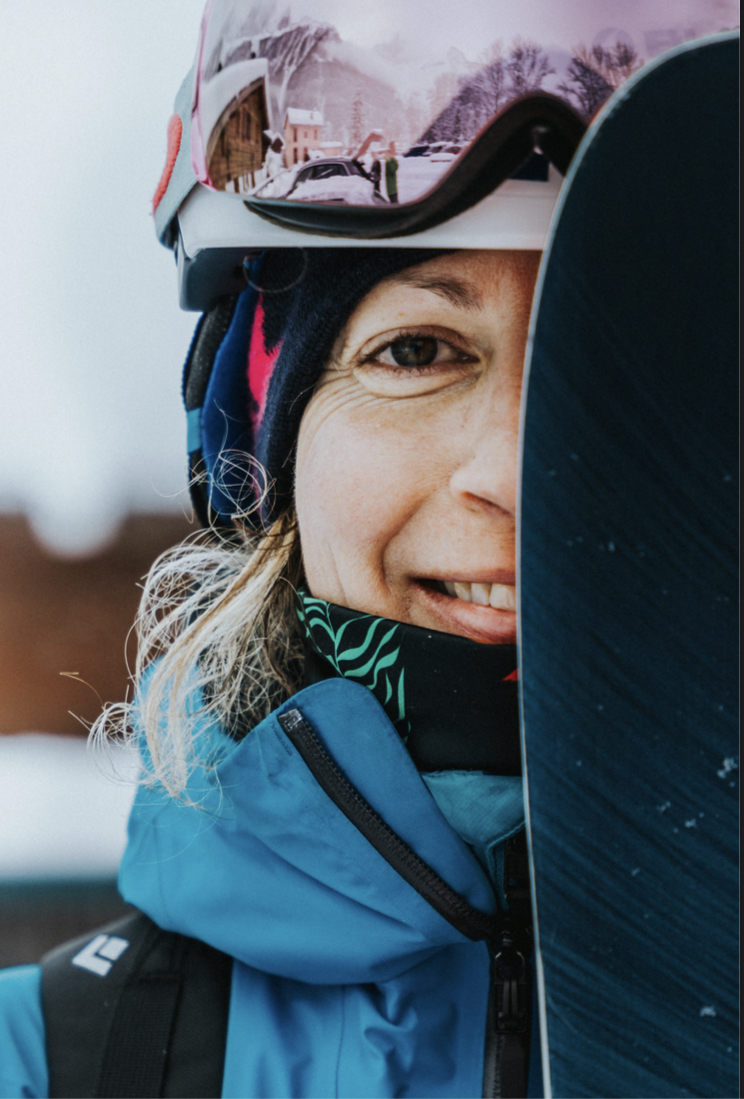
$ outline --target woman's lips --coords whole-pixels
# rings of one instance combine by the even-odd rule
[[[430,613],[435,616],[439,624],[438,628],[485,643],[500,644],[515,644],[517,638],[516,611],[516,590],[514,585],[451,581],[418,580],[416,586]]]

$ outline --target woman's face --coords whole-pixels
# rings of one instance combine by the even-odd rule
[[[515,643],[515,514],[520,400],[528,324],[539,252],[456,252],[410,268],[381,282],[361,301],[338,338],[331,357],[304,414],[298,439],[296,502],[306,578],[312,595],[353,609],[489,643]]]

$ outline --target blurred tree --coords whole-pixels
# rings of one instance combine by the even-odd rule
[[[446,141],[469,142],[511,98],[539,89],[546,76],[553,72],[547,54],[536,44],[517,39],[505,60],[499,41],[481,55],[482,68],[472,78],[461,77],[459,91],[418,139],[427,142]],[[507,79],[510,84],[507,90]]]
[[[639,58],[636,50],[630,43],[617,40],[614,47],[606,48],[596,44],[590,51],[583,46],[578,47],[575,51],[575,56],[586,64],[594,67],[613,89],[617,89],[637,70],[643,65],[643,59]]]
[[[634,47],[629,43],[617,40],[614,46],[607,48],[597,44],[590,49],[581,44],[574,49],[574,55],[568,69],[568,80],[560,85],[557,90],[575,103],[581,114],[587,119],[591,118],[611,94],[627,80],[631,74],[641,67],[643,63]]]
[[[352,102],[350,127],[351,135],[351,143],[355,150],[361,145],[366,135],[366,113],[361,88],[359,88],[356,93]]]
[[[568,68],[568,80],[558,86],[558,91],[574,102],[579,111],[585,119],[590,119],[611,94],[613,89],[601,74],[592,66],[588,64],[578,56],[574,56]]]
[[[550,67],[549,58],[538,44],[517,38],[506,62],[506,72],[511,80],[510,97],[516,97],[538,89],[542,86],[544,79],[555,70]]]

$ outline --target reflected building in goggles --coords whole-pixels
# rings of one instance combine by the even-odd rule
[[[251,59],[238,62],[219,71],[208,81],[202,83],[200,93],[202,115],[208,119],[208,139],[206,153],[209,175],[213,185],[218,190],[239,193],[247,193],[264,178],[264,164],[270,143],[266,132],[271,127],[270,102],[268,83],[268,62],[264,59]]]
[[[290,167],[294,165],[303,163],[311,158],[312,153],[322,148],[321,138],[324,121],[322,113],[318,109],[308,110],[293,107],[288,107],[284,122],[285,146],[285,166]]]

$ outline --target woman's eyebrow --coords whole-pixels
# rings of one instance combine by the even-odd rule
[[[483,299],[477,287],[471,283],[454,278],[430,277],[402,272],[394,280],[416,288],[427,290],[442,296],[454,306],[468,310],[475,311],[483,309]]]

